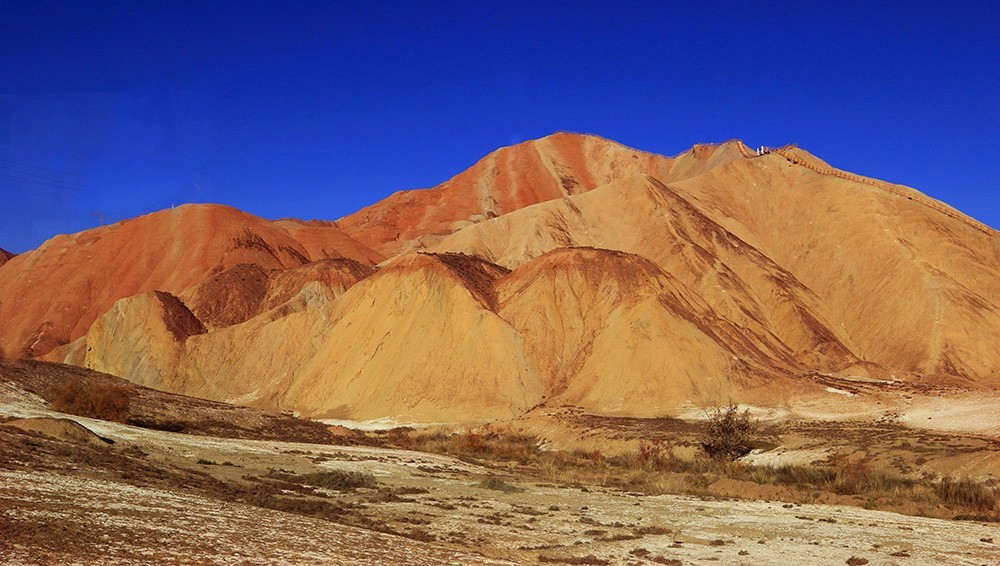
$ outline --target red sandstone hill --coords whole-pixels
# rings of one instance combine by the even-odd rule
[[[0,248],[0,267],[16,255]]]
[[[0,280],[0,350],[8,356],[37,356],[84,335],[92,323],[119,299],[156,290],[177,294],[229,268],[242,264],[252,264],[264,269],[283,269],[330,257],[344,257],[371,265],[382,257],[347,236],[333,224],[311,225],[284,221],[271,222],[222,205],[187,205],[79,233],[54,237],[35,250],[16,256],[4,265]]]
[[[538,405],[576,405],[594,413],[643,416],[664,415],[739,398],[773,406],[818,387],[806,374],[865,375],[974,387],[1000,387],[1000,237],[997,232],[913,189],[839,171],[797,147],[758,156],[739,142],[700,146],[673,158],[640,152],[594,136],[559,134],[496,151],[453,179],[433,189],[400,192],[336,223],[262,220],[224,207],[187,207],[80,234],[55,238],[40,249],[12,259],[0,272],[1,341],[9,353],[38,354],[75,339],[49,355],[172,392],[327,417],[475,420],[516,416]]]

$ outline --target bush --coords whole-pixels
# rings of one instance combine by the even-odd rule
[[[741,412],[736,404],[731,402],[726,408],[717,408],[709,413],[708,426],[702,440],[702,447],[710,457],[717,460],[734,461],[748,454],[753,448],[752,440],[757,430],[757,422],[751,416],[748,409]]]
[[[541,453],[538,439],[534,436],[508,431],[467,432],[462,434],[455,434],[442,430],[423,431],[417,432],[410,429],[401,428],[388,431],[385,438],[389,445],[405,449],[452,455],[460,459],[499,461],[515,461],[521,464],[528,464],[537,461]]]
[[[52,387],[49,391],[49,408],[56,411],[86,417],[110,421],[126,422],[129,415],[129,403],[133,392],[125,386],[93,380],[88,383],[78,379],[72,379]]]
[[[474,486],[480,488],[506,492],[508,493],[523,492],[524,489],[514,485],[510,484],[502,479],[495,476],[489,476]]]
[[[361,472],[334,470],[310,473],[296,477],[302,484],[341,491],[352,491],[359,488],[374,488],[378,483],[375,477],[371,474]]]
[[[655,470],[660,470],[665,468],[669,452],[665,450],[664,446],[660,440],[647,441],[641,440],[639,445],[639,449],[636,455],[636,461],[641,468],[651,468]]]
[[[998,497],[995,491],[984,485],[967,478],[956,480],[946,476],[938,483],[934,485],[934,490],[941,499],[946,502],[980,510],[991,511],[997,508],[998,502]]]
[[[782,465],[773,469],[773,480],[765,483],[778,483],[791,486],[827,488],[835,483],[838,477],[836,470],[826,467],[807,465],[796,465]]]

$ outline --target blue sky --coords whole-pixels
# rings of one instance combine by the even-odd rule
[[[554,3],[509,1],[482,8],[469,2],[416,4],[319,2],[0,2],[0,247],[22,253],[58,233],[72,232],[186,202],[222,202],[265,217],[338,218],[399,190],[432,186],[450,178],[495,148],[563,130],[596,133],[644,150],[675,155],[697,142],[720,142],[737,136],[751,145],[797,143],[838,167],[918,188],[997,228],[1000,224],[1000,6],[994,2],[758,2]]]

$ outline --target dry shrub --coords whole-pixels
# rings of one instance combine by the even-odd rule
[[[489,476],[474,486],[476,487],[509,493],[523,492],[524,489],[511,484],[496,476]]]
[[[327,471],[310,473],[297,476],[298,481],[305,485],[309,485],[313,486],[341,491],[352,491],[359,488],[372,488],[376,486],[378,482],[372,474],[352,471],[329,470]]]
[[[639,449],[636,455],[636,461],[641,467],[659,470],[665,468],[667,460],[667,454],[663,444],[660,440],[656,440],[650,441],[642,440],[639,445]]]
[[[442,430],[418,431],[408,428],[399,428],[387,431],[385,438],[389,445],[405,449],[452,455],[461,459],[496,461],[515,461],[523,465],[537,462],[541,451],[537,437],[507,430],[476,432],[470,431],[458,434]]]
[[[689,462],[681,461],[673,455],[671,445],[660,440],[640,440],[636,451],[622,453],[612,456],[602,457],[600,463],[616,468],[623,468],[630,471],[647,472],[680,471],[688,466]],[[587,460],[592,460],[587,453],[581,452],[580,456],[585,456]]]
[[[463,449],[468,452],[477,453],[482,453],[485,449],[485,443],[482,437],[474,432],[469,431],[464,435],[463,442]]]
[[[833,491],[839,494],[858,494],[896,496],[903,490],[912,490],[918,481],[881,469],[872,468],[867,460],[850,461],[843,457],[835,457],[832,462],[832,469],[835,475],[830,485]]]
[[[745,468],[745,476],[736,479],[748,479],[760,484],[779,484],[804,489],[815,488],[843,495],[870,495],[895,497],[903,492],[911,493],[920,482],[885,470],[872,468],[866,460],[851,461],[843,457],[835,457],[830,465],[804,465],[752,466]],[[725,474],[730,477],[738,476],[734,469]]]
[[[419,528],[414,528],[407,532],[397,533],[407,538],[423,542],[433,542],[437,540],[437,537],[425,529]]]
[[[118,384],[93,380],[88,383],[78,379],[71,379],[54,386],[49,391],[49,408],[56,411],[86,417],[110,421],[126,422],[129,416],[129,405],[131,398],[134,394],[129,388]]]
[[[800,487],[825,487],[834,484],[837,478],[837,471],[828,467],[808,465],[782,465],[777,467],[759,466],[754,469],[754,481],[765,484],[774,483]]]
[[[634,531],[636,535],[642,536],[649,535],[661,535],[670,534],[674,532],[673,530],[668,528],[656,525],[651,525],[649,526],[643,526],[638,528]]]
[[[736,404],[730,402],[726,408],[716,408],[708,414],[708,427],[702,440],[702,447],[712,459],[734,461],[750,453],[753,448],[753,438],[757,431],[757,422],[751,416],[748,409],[741,412]]]
[[[835,473],[833,484],[835,492],[841,494],[857,494],[865,491],[868,483],[869,476],[871,472],[868,462],[864,460],[851,461],[845,457],[838,455],[832,459],[832,468]]]
[[[995,490],[968,478],[957,480],[945,476],[939,483],[934,484],[934,491],[945,502],[959,505],[982,511],[991,511],[997,508],[998,502],[998,496]]]
[[[538,555],[538,561],[542,563],[552,563],[578,565],[610,565],[610,561],[596,557],[595,555],[589,555],[580,557],[570,556],[554,556]]]

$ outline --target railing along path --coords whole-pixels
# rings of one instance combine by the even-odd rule
[[[772,153],[776,154],[794,164],[799,165],[823,175],[829,175],[878,188],[900,197],[917,202],[942,214],[959,221],[993,238],[998,232],[988,226],[918,194],[910,194],[890,183],[857,175],[828,167],[823,167],[797,157],[789,151],[796,146],[787,146],[771,149],[763,147],[755,154],[748,149],[743,143],[738,143],[739,149],[746,158],[753,158]]]

